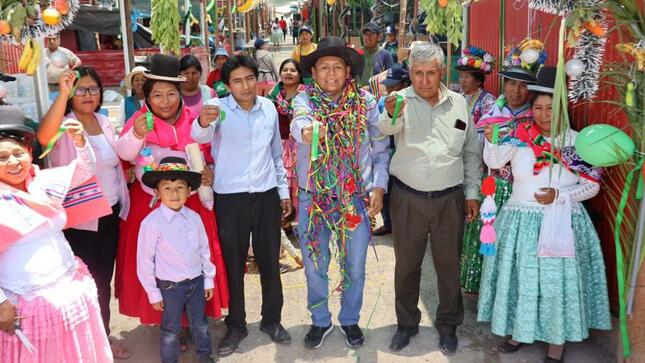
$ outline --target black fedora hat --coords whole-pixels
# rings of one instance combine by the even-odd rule
[[[179,60],[176,56],[161,54],[156,54],[151,57],[149,68],[149,71],[144,72],[144,76],[149,79],[156,80],[178,83],[186,81],[184,77],[179,76],[180,68]]]
[[[301,65],[304,73],[306,74],[310,74],[311,70],[315,65],[316,61],[321,58],[329,56],[342,58],[346,64],[350,66],[352,75],[356,76],[362,73],[364,65],[364,59],[356,50],[345,45],[345,42],[341,38],[334,36],[329,36],[321,39],[315,51],[306,56],[302,57]]]
[[[194,171],[190,171],[187,163],[184,158],[176,157],[164,157],[154,171],[146,171],[142,177],[142,182],[147,186],[151,188],[156,188],[157,184],[160,180],[168,179],[173,180],[180,179],[186,181],[190,187],[194,190],[198,189],[201,184],[201,174]]]
[[[35,138],[35,133],[33,129],[24,124],[25,118],[25,114],[19,107],[12,105],[2,105],[0,108],[0,138],[5,137],[17,140],[26,145],[31,146]]]
[[[536,84],[531,84],[527,85],[527,89],[530,91],[548,93],[554,93],[554,84],[555,86],[557,67],[550,67],[544,66],[539,69],[537,76],[537,80]]]

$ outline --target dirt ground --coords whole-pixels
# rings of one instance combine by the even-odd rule
[[[292,337],[292,344],[283,346],[272,343],[266,334],[259,330],[261,294],[259,275],[252,270],[246,277],[246,306],[249,335],[241,344],[238,352],[218,360],[222,362],[284,362],[450,362],[461,363],[500,362],[509,363],[513,362],[532,363],[542,362],[546,353],[546,345],[540,344],[524,347],[517,352],[509,355],[501,355],[496,347],[502,338],[490,334],[489,324],[476,323],[477,295],[464,295],[464,302],[466,313],[463,325],[458,329],[459,347],[456,355],[449,358],[443,356],[438,347],[438,332],[431,326],[438,300],[435,276],[429,247],[424,260],[419,307],[422,312],[420,332],[406,349],[398,353],[390,352],[388,348],[390,340],[396,329],[395,323],[393,273],[395,264],[391,235],[374,238],[374,248],[370,247],[366,270],[366,281],[360,325],[364,330],[366,339],[364,346],[356,350],[348,348],[338,328],[337,316],[339,308],[339,298],[337,294],[329,301],[336,327],[319,350],[312,351],[305,348],[303,341],[311,323],[306,306],[306,285],[304,271],[296,268],[295,262],[288,258],[281,262],[290,265],[291,270],[282,275],[284,299],[282,322]],[[119,338],[133,352],[129,361],[138,363],[159,362],[159,328],[154,326],[142,326],[137,320],[118,314],[117,302],[113,300],[111,328],[113,336]],[[581,343],[567,345],[565,356],[566,362],[595,363],[614,362],[615,358],[591,339]],[[210,320],[210,329],[214,350],[222,339],[226,331],[223,321]],[[181,357],[181,363],[193,362],[195,358],[193,345]],[[331,285],[338,280],[338,265],[332,262]]]

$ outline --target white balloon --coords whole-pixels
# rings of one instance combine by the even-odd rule
[[[530,48],[523,50],[520,55],[520,59],[524,62],[528,64],[532,64],[536,62],[538,60],[539,56],[539,52],[535,49],[531,48]]]
[[[0,99],[4,98],[8,93],[8,89],[2,84],[0,84]]]
[[[69,65],[69,58],[66,53],[63,52],[59,50],[57,50],[51,54],[50,58],[53,65],[58,68],[64,68]]]
[[[584,72],[584,64],[578,59],[573,58],[567,61],[565,65],[565,70],[566,74],[573,78],[577,77]]]

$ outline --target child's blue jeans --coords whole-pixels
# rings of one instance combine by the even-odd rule
[[[204,279],[201,275],[193,279],[188,279],[178,282],[157,280],[157,284],[161,291],[163,302],[163,309],[161,326],[160,347],[161,359],[163,363],[177,363],[180,353],[180,346],[178,335],[181,330],[182,314],[185,310],[188,318],[190,331],[199,357],[206,357],[212,354],[211,342],[208,330],[208,324],[205,312]]]

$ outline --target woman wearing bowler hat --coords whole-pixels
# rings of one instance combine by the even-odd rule
[[[185,149],[187,145],[195,142],[190,135],[190,127],[197,116],[183,103],[180,91],[180,85],[185,79],[179,75],[180,69],[179,60],[173,56],[157,54],[152,57],[150,70],[144,73],[146,80],[143,88],[145,96],[145,105],[127,121],[117,145],[118,154],[134,172],[136,180],[129,190],[132,203],[130,214],[126,221],[122,224],[117,259],[115,283],[115,294],[119,301],[120,312],[131,317],[138,317],[143,324],[160,324],[161,313],[152,309],[149,303],[145,292],[138,279],[136,270],[137,238],[142,220],[159,205],[154,196],[152,189],[142,184],[141,179],[146,169],[159,163],[162,158],[172,156],[188,159]],[[218,238],[215,214],[201,203],[197,194],[192,194],[185,205],[200,215],[206,229],[211,251],[211,260],[217,268],[214,298],[206,303],[206,314],[215,318],[221,317],[223,308],[228,307],[228,293],[225,267]],[[202,174],[202,184],[209,186],[213,184],[213,173],[207,166]]]

